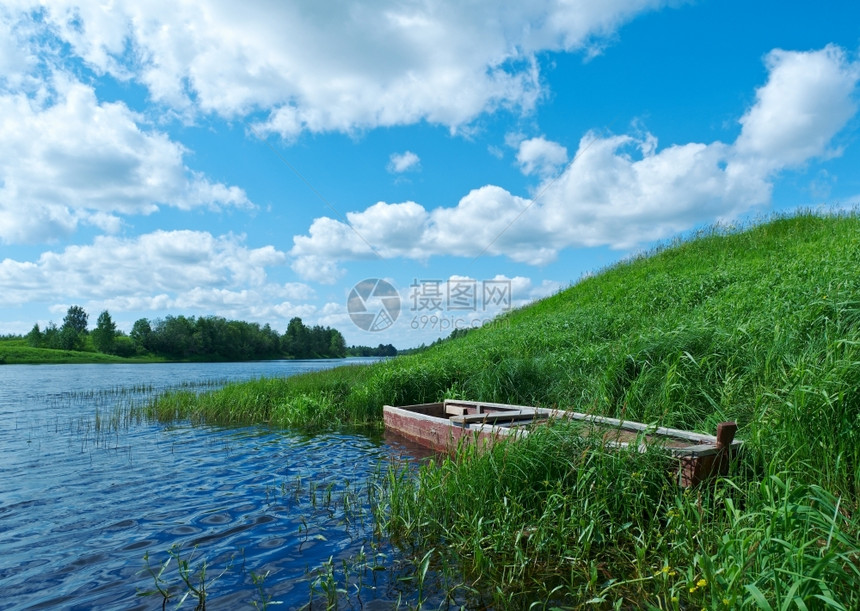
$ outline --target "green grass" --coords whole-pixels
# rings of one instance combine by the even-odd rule
[[[35,348],[28,345],[26,339],[1,339],[0,344],[0,364],[69,364],[102,363],[153,362],[163,362],[164,358],[152,357],[142,357],[126,358],[97,352],[66,350],[43,348]]]
[[[520,608],[536,600],[559,606],[682,608],[860,608],[860,559],[857,510],[860,488],[860,216],[850,213],[836,216],[798,215],[747,228],[716,228],[610,268],[532,306],[509,313],[494,324],[424,352],[358,370],[337,370],[280,381],[258,381],[199,396],[172,394],[157,400],[150,408],[170,418],[189,417],[212,423],[266,422],[295,426],[378,423],[383,403],[406,404],[448,397],[560,407],[711,433],[719,421],[736,420],[746,444],[738,468],[713,487],[687,493],[667,485],[657,457],[608,453],[549,431],[484,455],[434,463],[413,476],[393,472],[379,481],[377,513],[383,530],[424,559],[429,552],[461,562],[463,583],[473,584],[498,608]]]
[[[356,424],[370,424],[377,422],[379,410],[372,402],[361,400],[360,389],[365,388],[376,370],[375,365],[365,366],[345,366],[325,371],[312,372],[289,378],[262,378],[245,382],[229,384],[220,389],[200,394],[194,391],[179,390],[160,395],[145,408],[147,415],[161,421],[187,419],[196,424],[214,424],[226,426],[254,423],[285,427],[289,426],[310,429],[331,428],[345,423]]]
[[[470,450],[422,467],[417,475],[393,466],[377,482],[374,500],[379,528],[417,559],[431,553],[449,566],[457,563],[460,582],[481,593],[483,603],[499,609],[609,607],[669,609],[804,608],[857,609],[860,582],[860,543],[854,505],[817,484],[802,481],[782,469],[756,480],[741,468],[711,487],[681,490],[668,478],[665,455],[604,449],[599,439],[580,437],[566,427],[544,428],[516,443],[498,445],[481,455]]]

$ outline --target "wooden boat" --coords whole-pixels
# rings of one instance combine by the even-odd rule
[[[441,452],[453,452],[464,443],[491,444],[499,438],[525,436],[534,426],[555,419],[567,419],[587,422],[598,429],[609,447],[626,447],[634,443],[640,451],[654,444],[665,449],[676,461],[677,471],[674,475],[681,486],[692,486],[720,474],[725,476],[730,462],[743,442],[733,439],[738,426],[732,421],[719,424],[715,436],[563,410],[462,400],[446,400],[442,402],[395,407],[387,405],[383,407],[384,424],[387,429],[431,449]]]

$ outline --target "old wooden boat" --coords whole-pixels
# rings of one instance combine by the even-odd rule
[[[383,409],[384,422],[386,429],[439,452],[452,452],[465,443],[474,443],[484,446],[502,438],[527,435],[534,426],[557,419],[566,419],[583,421],[598,429],[609,447],[629,447],[632,443],[640,450],[656,445],[668,452],[675,460],[676,471],[673,475],[681,486],[692,486],[720,474],[724,475],[742,442],[733,438],[738,426],[733,422],[725,422],[718,425],[716,435],[710,435],[564,410],[462,400],[447,400],[440,402],[397,407],[385,405]]]

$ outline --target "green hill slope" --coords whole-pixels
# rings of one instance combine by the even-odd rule
[[[799,215],[734,232],[715,231],[611,268],[556,295],[503,317],[488,326],[424,352],[368,367],[346,368],[283,380],[260,380],[201,395],[176,392],[151,404],[152,415],[223,423],[256,422],[301,426],[378,422],[382,404],[410,404],[448,397],[560,407],[712,433],[719,420],[738,420],[745,449],[730,475],[713,485],[686,492],[669,483],[659,459],[645,455],[602,451],[573,435],[560,436],[552,426],[540,429],[523,441],[423,466],[417,475],[393,470],[375,487],[380,530],[415,553],[417,571],[432,557],[442,564],[445,583],[480,594],[494,608],[526,609],[534,601],[560,608],[709,608],[857,608],[860,603],[860,323],[860,219],[855,213],[838,216]]]
[[[382,404],[410,404],[448,397],[557,407],[712,433],[720,420],[738,420],[741,436],[755,446],[761,436],[769,437],[766,447],[801,446],[811,449],[804,454],[812,461],[821,449],[843,455],[837,486],[856,492],[860,397],[860,218],[854,214],[824,217],[807,214],[773,221],[738,232],[715,231],[613,267],[551,297],[497,319],[492,324],[427,351],[366,368],[347,368],[289,379],[252,382],[202,396],[167,396],[156,407],[166,415],[198,418],[225,423],[262,421],[291,425],[378,422]]]

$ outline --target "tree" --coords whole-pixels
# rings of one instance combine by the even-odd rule
[[[193,317],[189,318],[181,315],[177,316],[169,315],[162,320],[156,320],[152,332],[152,345],[150,350],[155,353],[163,355],[173,359],[189,358],[194,352],[194,334],[195,321]]]
[[[136,320],[130,333],[130,337],[136,349],[143,351],[147,351],[151,350],[152,329],[149,320],[145,318]]]
[[[290,321],[282,340],[282,350],[289,356],[296,358],[308,358],[309,354],[308,347],[308,337],[309,331],[302,321],[300,317],[293,317]]]
[[[26,338],[29,346],[34,347],[42,347],[44,339],[43,335],[37,322],[28,334],[27,334]]]
[[[59,348],[66,350],[81,350],[83,347],[83,339],[82,334],[78,333],[72,326],[64,324],[59,331]]]
[[[99,315],[96,327],[92,333],[93,344],[99,352],[108,353],[113,353],[115,348],[116,326],[107,310],[105,310]]]
[[[342,334],[338,331],[334,329],[330,329],[331,336],[329,348],[329,356],[333,358],[342,358],[346,356],[346,343]]]
[[[72,329],[78,334],[84,334],[87,332],[88,316],[84,309],[79,306],[70,306],[63,321],[63,328],[68,327]]]
[[[134,343],[129,336],[126,335],[121,332],[117,332],[114,345],[113,354],[122,357],[132,357],[137,353],[137,349]]]
[[[46,327],[43,333],[43,346],[47,348],[57,349],[60,348],[60,331],[54,322],[49,322]]]
[[[380,344],[376,350],[376,356],[380,356],[389,357],[397,356],[397,350],[393,345],[389,344],[384,345]]]

